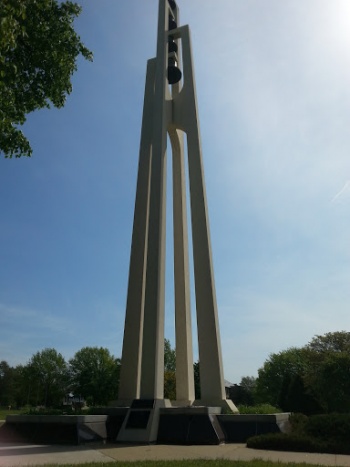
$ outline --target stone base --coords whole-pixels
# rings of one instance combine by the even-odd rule
[[[105,440],[137,443],[141,444],[148,443],[177,444],[181,445],[196,444],[244,443],[249,437],[259,434],[277,432],[286,432],[290,431],[289,413],[285,413],[266,415],[241,415],[233,414],[229,415],[221,414],[221,407],[163,407],[170,401],[161,400],[143,401],[137,400],[132,408],[101,408],[96,410],[100,411],[100,415],[74,416],[67,415],[59,416],[10,415],[6,417],[6,423],[0,425],[0,442],[18,442],[40,444],[76,444]],[[133,412],[134,414],[128,424],[127,417]]]
[[[191,407],[193,405],[194,401],[195,400],[171,400],[171,403],[172,407]]]
[[[5,438],[8,440],[12,438],[15,441],[29,442],[39,444],[79,444],[94,441],[106,440],[107,436],[106,425],[107,419],[107,415],[68,415],[56,416],[34,415],[7,415],[6,422],[2,429],[1,439]]]
[[[127,414],[130,406],[128,407],[99,407],[93,408],[92,415],[107,415],[106,427],[107,433],[107,440],[110,441],[115,442],[115,441],[124,421]]]
[[[229,443],[245,443],[249,437],[261,434],[269,433],[288,432],[290,426],[289,419],[290,413],[281,413],[277,414],[266,415],[244,414],[218,415],[217,418],[225,434],[226,442]]]
[[[202,399],[198,400],[194,400],[193,406],[215,407],[220,407],[221,409],[221,413],[239,413],[238,409],[237,408],[231,399],[219,399],[215,400],[211,399],[209,400]]]
[[[160,409],[160,417],[157,442],[163,444],[194,445],[216,445],[225,442],[225,436],[221,427],[217,419],[217,415],[221,412],[221,407],[174,407],[168,408]]]
[[[108,407],[114,408],[119,407],[130,408],[131,405],[133,401],[133,399],[117,399],[119,400],[111,401],[108,403]]]
[[[172,403],[167,399],[135,399],[130,407],[120,430],[117,436],[117,442],[128,443],[155,443],[157,439],[159,419],[159,409],[166,407],[170,407]]]

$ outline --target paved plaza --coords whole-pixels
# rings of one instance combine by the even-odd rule
[[[246,460],[259,459],[269,460],[272,464],[279,461],[290,462],[303,462],[317,465],[336,466],[350,466],[350,456],[325,454],[296,453],[255,450],[246,448],[245,444],[230,444],[210,446],[185,446],[163,445],[146,445],[138,446],[107,444],[92,444],[81,446],[70,446],[52,445],[48,446],[12,443],[0,443],[0,467],[6,467],[32,465],[54,464],[58,465],[67,464],[79,464],[95,462],[104,462],[150,460],[214,459]]]

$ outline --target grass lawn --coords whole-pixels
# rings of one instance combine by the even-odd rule
[[[102,463],[80,464],[81,466],[88,467],[271,467],[275,466],[282,467],[321,467],[321,465],[301,463],[288,463],[265,461],[260,460],[246,461],[214,460],[209,460],[200,459],[196,460],[166,461],[150,461],[120,462]],[[77,464],[66,464],[66,467],[77,467]],[[54,464],[48,464],[45,466],[40,467],[58,467]]]
[[[18,414],[22,413],[24,411],[18,410],[11,410],[0,408],[0,420],[5,420],[7,415]]]

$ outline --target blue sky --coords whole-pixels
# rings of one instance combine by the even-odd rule
[[[316,334],[350,329],[350,212],[350,30],[348,26],[350,7],[348,0],[190,0],[178,0],[182,23],[191,25],[200,120],[225,374],[225,378],[237,384],[242,376],[255,375],[270,353],[305,344]],[[33,353],[46,347],[54,347],[68,359],[83,346],[104,346],[117,356],[121,354],[146,63],[156,52],[157,0],[82,0],[83,11],[75,26],[87,46],[94,52],[94,63],[79,61],[79,69],[73,79],[73,91],[63,109],[42,110],[30,115],[24,129],[34,148],[34,157],[0,161],[0,358],[14,365],[27,362]],[[166,336],[174,343],[171,247],[169,230],[166,305]]]

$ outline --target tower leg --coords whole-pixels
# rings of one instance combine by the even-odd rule
[[[154,101],[154,84],[156,59],[148,60],[147,68],[143,116],[141,136],[140,151],[136,197],[130,263],[128,290],[122,356],[122,360],[119,391],[119,405],[130,405],[131,401],[140,396],[140,382],[141,360],[142,340],[144,317],[144,309],[148,231],[150,179],[150,168],[152,141],[152,121]]]
[[[165,237],[166,215],[166,152],[168,119],[166,97],[168,86],[165,80],[166,60],[167,52],[164,46],[166,26],[168,19],[169,6],[167,2],[159,1],[157,54],[154,85],[154,99],[152,121],[152,140],[149,207],[147,250],[147,260],[144,317],[140,398],[164,399],[164,328],[165,284]]]
[[[186,194],[184,150],[184,137],[183,132],[173,129],[169,129],[169,133],[172,145],[173,177],[174,253],[175,304],[176,355],[176,400],[172,405],[178,405],[187,406],[192,404],[195,398],[194,387],[193,354],[192,343],[191,311],[190,308],[190,286],[188,256],[188,238],[186,200]]]
[[[224,381],[218,318],[210,238],[209,223],[202,158],[198,114],[189,28],[185,25],[181,30],[183,65],[185,79],[183,88],[179,95],[174,98],[173,106],[174,110],[173,115],[175,126],[184,130],[187,134],[190,195],[195,285],[200,369],[201,391],[201,405],[215,405],[227,407],[234,411],[238,411],[231,400],[226,401]]]
[[[152,150],[149,219],[147,259],[145,299],[143,331],[142,363],[140,397],[146,399],[164,399],[164,311],[165,289],[165,218],[166,198],[165,194],[166,188],[166,152],[164,147],[162,152],[154,143]]]

